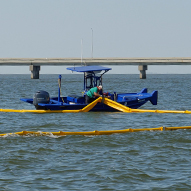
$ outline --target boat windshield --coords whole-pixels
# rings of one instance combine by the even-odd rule
[[[80,67],[71,67],[66,69],[77,72],[83,72],[84,74],[84,91],[87,91],[93,87],[95,87],[101,85],[102,85],[102,78],[103,74],[104,74],[110,70],[112,69],[110,68],[99,66],[82,66]]]
[[[99,76],[98,76],[93,72],[89,73],[91,72],[88,72],[84,73],[84,90],[87,91],[93,87],[95,87],[101,85],[102,85],[102,75],[104,74],[102,74]]]

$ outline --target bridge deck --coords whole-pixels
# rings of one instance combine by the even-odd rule
[[[32,65],[36,66],[38,65],[42,65],[40,66],[47,65],[45,66],[51,65],[55,65],[59,66],[64,65],[79,65],[83,64],[92,65],[191,65],[191,57],[170,57],[168,58],[83,58],[83,60],[80,58],[0,58],[0,66],[4,65],[5,66],[13,66]]]

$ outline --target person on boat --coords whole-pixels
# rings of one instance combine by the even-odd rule
[[[92,88],[86,93],[85,98],[85,103],[88,104],[92,102],[96,99],[102,95],[100,95],[102,88],[101,84],[100,86],[97,86]],[[111,96],[105,96],[109,98]]]

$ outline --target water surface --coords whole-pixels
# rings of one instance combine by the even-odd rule
[[[0,190],[191,190],[191,172],[190,168],[191,164],[191,130],[178,130],[176,131],[170,131],[142,132],[122,134],[115,134],[107,136],[66,136],[62,137],[54,136],[29,136],[8,135],[0,138],[0,147],[1,151],[0,160],[1,171],[0,176]],[[190,126],[191,115],[187,114],[134,113],[108,112],[103,113],[95,112],[90,112],[86,113],[60,113],[56,114],[12,113],[0,113],[0,133],[6,133],[19,132],[24,130],[31,131],[43,131],[47,132],[68,131],[112,130],[134,128],[152,128],[164,126]],[[141,80],[138,75],[108,75],[103,76],[104,90],[111,92],[138,92],[147,87],[149,92],[157,89],[159,94],[157,107],[148,102],[140,108],[147,109],[191,110],[190,100],[191,84],[191,75],[147,75],[147,80]],[[23,109],[34,109],[33,106],[21,101],[20,98],[30,98],[38,90],[45,90],[49,92],[51,96],[57,96],[58,86],[58,75],[40,75],[40,80],[31,80],[29,75],[0,75],[1,86],[0,87],[0,108]],[[62,95],[65,96],[69,94],[81,94],[83,87],[83,75],[62,75]]]

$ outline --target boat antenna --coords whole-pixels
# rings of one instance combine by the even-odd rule
[[[83,39],[81,39],[81,66],[84,66],[82,65],[86,66],[86,62],[84,61],[83,60]]]
[[[91,27],[92,33],[92,59],[93,57],[93,29]]]
[[[83,62],[83,39],[81,39],[81,66]]]

